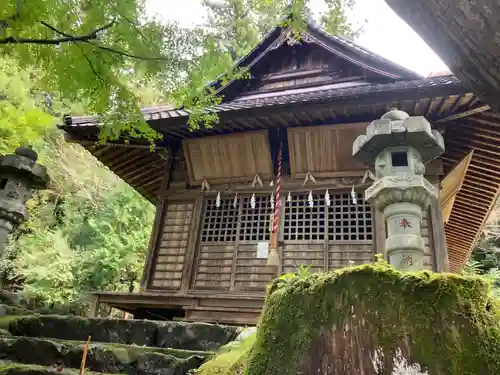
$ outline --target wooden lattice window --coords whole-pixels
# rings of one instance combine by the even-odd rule
[[[204,214],[202,221],[201,242],[207,243],[222,242],[235,242],[237,234],[238,214],[238,208],[233,206],[233,199],[229,198],[221,199],[219,207],[217,207],[215,198],[205,199],[205,205]]]
[[[363,200],[363,194],[357,193],[357,204],[353,203],[350,193],[344,193],[331,196],[331,204],[328,208],[328,217],[329,241],[371,241],[373,237],[372,220],[372,210],[370,204]]]
[[[242,197],[240,201],[242,205],[240,237],[240,241],[270,241],[270,225],[271,215],[274,210],[271,206],[270,195],[264,196],[255,196],[255,207],[251,208],[251,197],[249,196]]]
[[[319,241],[325,239],[325,232],[328,236],[328,240],[332,242],[339,241],[350,241],[354,242],[365,241],[371,241],[373,237],[371,206],[363,200],[363,195],[358,192],[356,205],[353,203],[350,193],[330,194],[330,207],[325,204],[325,191],[312,192],[313,207],[309,205],[308,193],[292,193],[290,202],[286,201],[283,240],[288,241]]]
[[[324,195],[317,193],[312,193],[313,207],[309,205],[308,193],[300,193],[296,194],[291,194],[291,200],[286,202],[285,210],[284,231],[283,239],[286,241],[309,240],[323,240],[325,235],[325,210]]]

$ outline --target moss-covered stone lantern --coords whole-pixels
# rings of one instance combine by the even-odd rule
[[[0,256],[4,252],[7,242],[7,237],[12,231],[16,227],[27,219],[28,215],[26,205],[26,201],[31,198],[33,190],[44,189],[48,186],[49,178],[45,167],[37,163],[38,156],[36,152],[30,148],[20,147],[16,149],[14,154],[8,154],[0,157]]]
[[[423,213],[438,196],[438,189],[424,178],[425,164],[436,158],[444,152],[444,142],[440,133],[431,129],[430,123],[422,116],[411,117],[403,111],[393,109],[367,126],[366,135],[360,135],[353,144],[353,157],[369,166],[374,166],[376,179],[372,185],[365,192],[365,199],[372,202],[377,209],[383,212],[387,230],[385,249],[389,262],[398,269],[407,270],[423,269],[425,244],[420,230]]]

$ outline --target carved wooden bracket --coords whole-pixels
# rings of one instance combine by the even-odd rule
[[[375,181],[376,180],[376,176],[368,169],[365,173],[362,179],[361,184],[365,184],[368,179]]]
[[[311,184],[316,184],[316,180],[314,176],[310,173],[312,172],[307,172],[307,173],[304,180],[303,185],[305,185],[309,182],[313,183]]]
[[[210,190],[210,186],[209,182],[205,179],[202,183],[201,187],[201,191],[204,192],[204,191],[209,192]]]
[[[262,180],[258,174],[256,174],[252,182],[252,188],[255,188],[257,184],[258,185],[262,188],[263,187],[263,183]]]

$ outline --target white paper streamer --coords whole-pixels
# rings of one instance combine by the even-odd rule
[[[218,192],[215,203],[216,207],[219,208],[221,203],[221,199],[220,192]]]
[[[236,192],[235,195],[233,202],[233,207],[236,208],[237,208],[238,204],[238,195]]]
[[[353,185],[351,192],[352,203],[355,205],[357,204],[356,191],[355,193],[354,187]]]
[[[308,197],[308,202],[310,207],[313,207],[314,205],[313,197],[312,192],[313,191],[310,191]]]
[[[325,197],[324,198],[326,206],[330,206],[331,204],[330,197],[328,189],[327,189],[325,193]]]
[[[274,196],[273,192],[271,192],[270,203],[271,208],[273,209],[274,207],[275,202],[274,197]]]
[[[255,209],[256,203],[255,194],[252,194],[252,196],[250,200],[250,205],[252,209]]]

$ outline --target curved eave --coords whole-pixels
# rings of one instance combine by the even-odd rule
[[[165,175],[167,166],[167,160],[166,151],[161,149],[153,152],[147,147],[128,147],[112,145],[98,145],[94,143],[86,143],[82,146],[106,166],[114,173],[152,203],[156,204],[161,187],[162,180]]]
[[[487,221],[500,192],[500,115],[490,112],[486,112],[447,123],[445,139],[447,152],[441,157],[446,172],[450,170],[468,153],[472,150],[474,151],[460,191],[457,193],[449,219],[445,226],[445,230],[450,268],[451,272],[459,272],[468,260]]]

